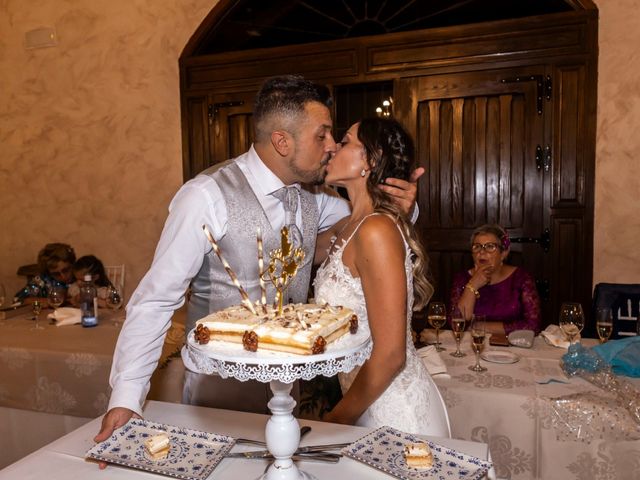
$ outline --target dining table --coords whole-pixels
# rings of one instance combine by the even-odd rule
[[[88,480],[103,480],[168,478],[142,470],[113,464],[108,465],[106,470],[99,470],[97,461],[86,458],[86,454],[94,445],[93,438],[99,429],[101,419],[97,418],[59,439],[43,447],[0,471],[0,479],[43,480],[66,480],[73,478]],[[265,440],[265,425],[270,416],[265,415],[155,401],[147,401],[143,411],[144,421],[237,438]],[[323,463],[311,460],[297,461],[298,468],[318,479],[347,480],[362,479],[393,479],[389,474],[344,455],[337,463]],[[376,429],[301,419],[300,424],[311,427],[310,433],[301,440],[301,446],[343,443],[348,444],[356,441],[369,434]],[[269,460],[262,459],[230,458],[224,457],[206,478],[210,480],[258,479],[269,464]],[[449,451],[483,460],[490,460],[490,452],[486,443],[426,436],[425,439]],[[235,444],[230,453],[262,449],[255,446]],[[193,473],[185,471],[185,478]]]
[[[440,331],[440,339],[445,350],[438,354],[445,368],[433,376],[447,406],[454,438],[488,443],[498,478],[513,480],[537,479],[546,480],[640,480],[640,424],[620,402],[614,390],[602,388],[579,375],[568,377],[561,368],[561,359],[568,349],[549,345],[542,336],[536,336],[530,348],[485,345],[479,363],[488,370],[476,373],[468,368],[475,363],[469,331],[462,339],[461,350],[467,356],[459,358],[450,355],[456,348],[452,331]],[[618,377],[636,391],[640,393],[640,378]],[[594,339],[582,339],[583,346],[590,347],[598,342]]]
[[[0,468],[105,413],[110,395],[109,377],[115,345],[125,316],[124,310],[99,309],[99,326],[84,329],[80,324],[58,325],[50,320],[53,309],[45,308],[38,315],[38,329],[30,308],[18,315],[0,321]],[[151,381],[152,387],[149,398],[179,402],[182,389],[182,362],[171,362],[178,354],[184,339],[183,316],[179,313],[175,315],[164,345],[160,365]]]

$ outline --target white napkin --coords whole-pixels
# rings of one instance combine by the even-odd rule
[[[428,345],[417,350],[418,354],[431,376],[437,375],[441,378],[452,378],[448,373],[447,368],[436,349],[434,345]]]
[[[434,344],[436,341],[436,337],[435,330],[433,329],[426,328],[421,331],[419,335],[419,339],[422,343],[427,344]]]
[[[540,335],[545,339],[546,343],[553,346],[567,349],[569,347],[570,343],[558,325],[550,324],[542,331]],[[580,341],[580,335],[577,335],[576,341]]]
[[[81,313],[80,309],[76,308],[68,307],[63,307],[55,310],[51,313],[47,315],[47,318],[55,320],[57,327],[61,326],[79,324],[81,323]]]

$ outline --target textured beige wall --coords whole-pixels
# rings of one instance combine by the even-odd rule
[[[640,50],[640,0],[597,0],[600,16],[599,44],[598,115],[596,162],[595,226],[594,244],[594,282],[629,283],[640,283]]]
[[[72,243],[78,255],[94,253],[108,264],[123,263],[127,265],[127,289],[129,294],[149,266],[166,214],[168,202],[182,182],[178,58],[190,37],[217,0],[1,0],[0,5],[0,190],[0,280],[12,294],[22,283],[15,273],[19,265],[34,262],[37,251],[47,242],[58,241]],[[24,49],[24,33],[42,26],[56,27],[59,43],[58,47],[29,50]]]
[[[0,215],[0,279],[12,293],[22,283],[14,273],[19,265],[33,262],[36,251],[47,241],[71,242],[78,254],[95,253],[107,263],[124,262],[128,268],[128,292],[136,285],[150,263],[170,198],[181,183],[181,156],[178,67],[177,60],[188,39],[218,0],[29,0],[1,0],[0,5]],[[640,0],[600,0],[600,48],[594,281],[640,282],[640,166],[640,65],[637,48],[640,43]],[[54,48],[24,50],[24,33],[40,26],[55,26],[60,44]]]

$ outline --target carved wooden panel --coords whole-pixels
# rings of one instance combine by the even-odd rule
[[[556,68],[554,72],[555,91],[554,140],[553,144],[554,158],[552,171],[554,176],[553,186],[553,207],[584,207],[585,203],[585,134],[585,71],[583,65],[572,65]]]
[[[429,252],[437,296],[446,300],[454,273],[473,266],[469,251],[469,238],[474,228],[485,223],[498,223],[507,228],[511,236],[538,237],[544,228],[543,195],[545,178],[535,165],[535,144],[544,139],[544,118],[537,113],[537,91],[535,82],[508,83],[501,81],[525,73],[533,76],[537,71],[500,70],[496,71],[424,77],[399,81],[397,95],[401,117],[415,134],[419,163],[428,170],[419,187],[419,204],[421,212],[417,225]],[[538,245],[518,244],[513,247],[510,263],[523,266],[539,279],[546,278],[547,254]],[[400,100],[406,93],[411,103]],[[410,117],[415,108],[415,118]]]
[[[557,323],[557,316],[560,304],[565,301],[581,302],[587,316],[589,315],[590,295],[585,298],[581,280],[591,272],[586,271],[585,266],[590,266],[590,259],[586,258],[587,253],[583,240],[583,221],[579,216],[573,217],[553,217],[552,219],[553,243],[552,249],[554,265],[551,294],[552,303],[558,307],[552,313],[552,323]]]
[[[210,150],[208,113],[209,97],[206,95],[187,98],[184,103],[183,122],[186,122],[189,128],[183,129],[183,136],[187,138],[183,142],[184,147],[183,152],[183,169],[185,181],[191,178],[201,171],[208,167],[211,155]]]

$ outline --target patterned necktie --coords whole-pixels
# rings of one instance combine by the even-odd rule
[[[272,194],[283,203],[285,214],[285,221],[284,225],[289,228],[290,238],[294,247],[301,247],[303,242],[302,239],[302,235],[296,223],[296,214],[298,207],[299,192],[297,188],[284,186]]]

